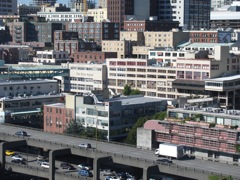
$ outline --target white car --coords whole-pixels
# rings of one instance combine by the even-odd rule
[[[16,160],[25,161],[26,159],[19,155],[15,155],[11,157],[13,158],[12,159]]]
[[[47,162],[42,162],[41,165],[41,167],[45,168],[49,168],[49,163]]]

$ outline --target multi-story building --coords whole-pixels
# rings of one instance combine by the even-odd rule
[[[100,8],[96,9],[88,9],[87,15],[90,16],[92,16],[94,18],[94,22],[102,22],[107,19],[107,8]]]
[[[106,65],[102,64],[86,64],[74,63],[70,63],[67,65],[70,70],[69,81],[70,92],[78,93],[79,94],[93,91],[98,90],[103,90],[107,89],[107,69]]]
[[[232,36],[233,30],[228,31],[212,30],[207,30],[209,31],[203,30],[198,30],[200,31],[194,30],[196,31],[189,31],[190,35],[190,41],[194,43],[227,43],[232,42]]]
[[[58,21],[73,22],[78,21],[82,22],[86,22],[88,19],[88,17],[83,15],[85,14],[82,12],[74,12],[70,11],[72,12],[38,12],[37,15],[41,17],[44,17],[46,21],[54,21],[54,22]]]
[[[54,31],[54,40],[77,40],[78,38],[78,32],[69,31],[61,30],[58,30]]]
[[[86,0],[86,4],[84,4],[84,0],[70,0],[69,2],[69,6],[72,7],[70,8],[75,10],[73,11],[78,11],[85,12],[89,9],[94,9],[95,7],[95,0]]]
[[[64,63],[71,62],[71,57],[70,59],[67,51],[59,51],[51,50],[49,51],[37,51],[36,54],[37,57],[34,57],[33,60],[36,64],[37,63],[42,64],[61,65],[61,63]]]
[[[106,58],[117,58],[117,53],[115,52],[110,52],[94,51],[87,51],[83,52],[75,52],[73,55],[73,62],[78,63],[87,63],[100,64],[105,63]]]
[[[233,1],[233,2],[231,5],[227,6],[225,6],[217,10],[213,11],[211,11],[211,22],[210,20],[211,28],[217,29],[215,28],[230,28],[239,29],[240,27],[240,23],[238,17],[240,14],[239,8],[240,4],[240,2],[238,1]]]
[[[175,30],[171,31],[168,31],[162,32],[160,31],[144,32],[145,42],[145,46],[156,47],[175,47],[180,44],[184,42],[188,42],[189,40],[189,34],[188,32],[184,32]]]
[[[229,43],[225,44],[212,44],[209,50],[202,48],[201,44],[194,44],[195,50],[193,52],[191,48],[187,52],[166,50],[167,51],[150,52],[150,56],[159,56],[150,60],[144,59],[107,59],[108,75],[109,84],[108,87],[115,90],[118,93],[122,93],[125,84],[129,85],[133,88],[138,89],[146,95],[151,96],[163,97],[179,99],[180,96],[187,96],[194,95],[209,96],[211,91],[206,91],[205,83],[210,79],[228,75],[229,76],[238,73],[239,59],[239,55],[231,55],[229,52]]]
[[[124,22],[124,26],[123,30],[128,31],[138,31],[142,32],[147,31],[169,31],[173,29],[174,28],[178,28],[179,26],[179,22],[174,21],[170,21],[162,20],[164,21],[150,20],[127,20],[125,21]]]
[[[217,125],[210,123],[199,122],[190,120],[191,121],[186,121],[175,119],[169,119],[164,121],[150,120],[144,124],[144,128],[138,129],[137,134],[138,147],[151,148],[152,144],[166,143],[179,144],[183,145],[185,153],[192,155],[198,158],[203,158],[207,160],[215,161],[234,164],[239,165],[240,159],[239,153],[239,149],[238,140],[239,142],[240,129],[234,126],[229,126]],[[147,144],[141,141],[144,135],[144,139],[149,139],[152,141]]]
[[[59,4],[54,4],[53,6],[49,4],[44,4],[46,5],[41,5],[41,12],[49,12],[47,13],[54,12],[70,12],[71,9],[67,7],[65,6],[67,5]]]
[[[28,97],[42,94],[57,93],[59,92],[58,83],[57,81],[53,80],[30,80],[26,81],[9,81],[1,82],[0,85],[0,97],[8,97],[4,99],[11,99],[14,97],[21,97],[25,98]]]
[[[123,21],[126,20],[126,15],[134,15],[134,0],[107,0],[107,6],[108,12],[107,10],[108,15],[108,19],[112,22],[116,22],[120,24],[121,26],[123,25]],[[146,9],[146,6],[145,7]],[[119,8],[120,7],[122,8]]]
[[[115,140],[125,138],[134,124],[140,117],[154,114],[165,110],[167,106],[167,99],[163,99],[157,98],[145,97],[140,95],[138,96],[132,96],[119,98],[105,99],[104,102],[96,101],[93,102],[93,97],[87,96],[75,96],[76,100],[73,102],[76,102],[75,109],[76,115],[76,119],[75,117],[76,122],[81,124],[85,127],[90,127],[95,128],[108,140]]]
[[[165,0],[157,0],[158,2],[158,16],[159,20],[161,19],[177,21],[180,23],[179,26],[185,29],[194,29],[199,30],[200,28],[204,28],[209,29],[210,27],[210,18],[211,4],[211,0],[206,0],[208,1],[202,0],[187,0],[177,1],[175,0],[171,1]]]
[[[35,6],[39,6],[47,4],[54,5],[55,4],[57,0],[32,0],[32,4]]]
[[[44,115],[44,128],[43,128],[45,132],[60,133],[64,133],[70,122],[74,121],[75,116],[74,113],[74,102],[74,96],[70,96],[66,95],[65,98],[65,103],[60,103],[44,105],[44,111],[43,109]]]
[[[25,16],[31,14],[37,14],[37,11],[38,13],[41,9],[41,7],[39,6],[35,6],[29,5],[29,6],[25,4],[22,4],[18,5],[18,14],[21,16]]]
[[[46,42],[53,43],[54,35],[54,31],[57,30],[62,30],[62,23],[42,22],[10,22],[6,25],[8,25],[10,32],[11,37],[12,35],[12,42],[17,43],[29,42],[33,41],[42,42]]]
[[[16,15],[18,13],[17,8],[17,1],[15,0],[6,0],[8,1],[4,0],[6,1],[1,1],[0,4],[0,15]]]
[[[88,51],[96,51],[97,46],[95,42],[88,42],[81,39],[79,40],[55,40],[54,45],[54,50],[59,51],[66,51],[72,56],[75,52]]]
[[[107,8],[107,0],[98,0],[98,6],[102,8]]]
[[[108,22],[85,22],[81,23],[68,23],[66,27],[67,31],[71,31],[78,32],[79,38],[83,39],[87,41],[93,41],[97,43],[99,45],[101,45],[102,40],[119,40],[119,25],[118,23]]]

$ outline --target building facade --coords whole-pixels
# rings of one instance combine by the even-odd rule
[[[46,64],[57,65],[61,65],[61,63],[64,63],[71,62],[71,57],[70,59],[67,51],[59,51],[51,50],[49,51],[37,51],[36,54],[37,57],[34,57],[33,60],[35,63]]]
[[[97,43],[99,45],[101,45],[102,40],[119,40],[119,25],[118,23],[106,22],[85,22],[81,23],[68,23],[66,28],[68,32],[69,31],[78,32],[79,38],[83,39],[87,41],[93,41]]]
[[[106,58],[115,58],[117,57],[117,53],[113,52],[109,52],[93,51],[86,51],[84,52],[77,52],[73,54],[73,62],[76,63],[88,63],[90,62],[94,64],[100,64],[105,63]]]
[[[70,92],[73,92],[78,94],[85,93],[97,90],[103,90],[107,89],[107,69],[106,65],[102,64],[85,64],[75,63],[71,63],[67,65],[70,70],[69,81]]]
[[[198,158],[203,158],[208,160],[234,164],[239,165],[240,161],[238,141],[239,141],[240,130],[233,128],[227,126],[217,125],[213,127],[206,123],[190,121],[182,122],[178,120],[159,121],[155,120],[149,120],[144,125],[144,131],[137,131],[147,134],[148,131],[153,131],[149,134],[154,135],[152,143],[166,143],[179,144],[184,146],[184,150],[186,154],[193,155]]]
[[[189,29],[189,30],[193,29],[198,30],[202,28],[209,29],[210,27],[210,18],[211,4],[211,0],[206,0],[208,1],[202,0],[188,0],[178,1],[174,0],[174,1],[163,0],[158,0],[158,16],[159,20],[161,19],[177,21],[179,22],[179,26],[183,28],[184,29]]]
[[[1,1],[0,4],[0,15],[16,15],[18,13],[17,8],[17,1],[15,0],[9,0],[7,1]]]

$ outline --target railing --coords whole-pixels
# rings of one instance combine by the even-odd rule
[[[142,164],[145,168],[146,163],[147,163],[154,165],[158,165],[158,163],[156,161],[143,158],[134,157],[122,154],[109,152],[95,149],[88,149],[88,151],[90,150],[98,153],[114,157],[118,157],[131,159],[133,160],[145,162],[145,163],[139,163],[140,165]],[[208,171],[210,170],[206,170],[194,168],[182,166],[183,165],[170,164],[164,165],[166,164],[162,164],[160,165],[170,166],[174,168],[186,170],[195,172],[199,172],[207,174],[213,175],[228,176],[225,174],[219,173]],[[65,147],[65,148],[69,148],[80,149],[80,147],[74,145],[70,145],[62,143],[54,142],[46,140],[44,140],[28,137],[24,137],[24,139],[29,139],[40,142],[46,143],[53,144]],[[5,134],[9,136],[15,137],[17,135],[1,132],[0,133],[1,134]],[[206,160],[210,160],[213,158],[202,158],[202,159]],[[232,177],[236,179],[240,177],[236,177],[232,176]],[[35,128],[29,128],[27,129],[31,129],[35,130]],[[115,143],[117,144],[122,145],[122,143]],[[38,131],[44,132],[43,131],[38,129]],[[180,172],[182,171],[177,171]],[[18,125],[17,127],[19,127]],[[26,128],[25,126],[24,128]],[[85,149],[84,147],[83,149]]]

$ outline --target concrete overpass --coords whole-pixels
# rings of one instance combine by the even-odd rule
[[[78,147],[78,144],[83,143],[91,143],[93,147],[96,141],[55,134],[47,133],[30,129],[4,125],[0,125],[0,140],[5,141],[1,143],[0,150],[0,161],[5,168],[5,150],[21,146],[31,146],[50,150],[49,157],[50,167],[48,172],[41,173],[37,171],[29,171],[29,167],[22,167],[19,171],[13,167],[13,171],[29,174],[32,172],[35,176],[46,177],[52,180],[56,179],[61,180],[65,178],[64,176],[58,176],[55,172],[55,157],[67,154],[71,154],[90,158],[94,159],[93,163],[94,179],[99,179],[101,166],[107,161],[130,166],[141,168],[143,172],[143,179],[146,180],[150,178],[150,174],[161,173],[165,173],[193,179],[206,180],[210,174],[214,174],[222,176],[227,176],[231,175],[234,179],[240,179],[239,167],[223,164],[205,161],[194,160],[184,161],[174,161],[174,164],[168,165],[156,164],[156,159],[157,159],[152,151],[139,149],[134,147],[124,146],[123,145],[105,142],[97,142],[97,149],[93,148],[89,149],[82,149]],[[25,130],[32,136],[26,137],[17,137],[14,133],[19,130]]]

